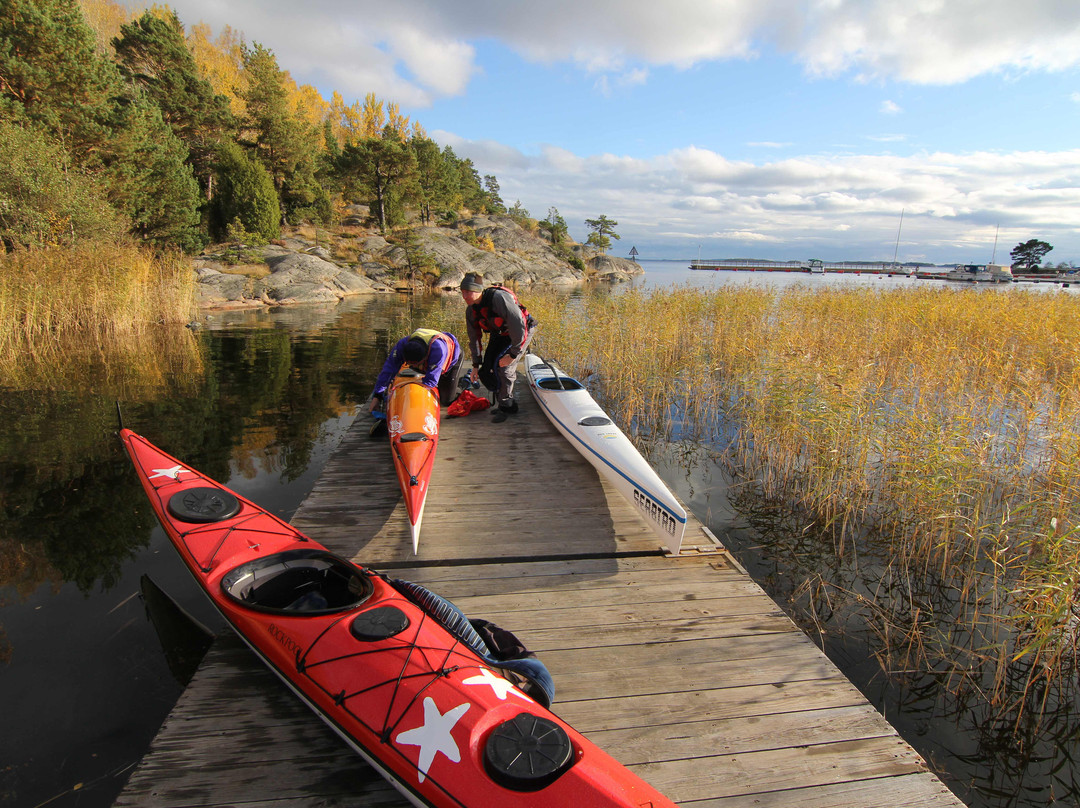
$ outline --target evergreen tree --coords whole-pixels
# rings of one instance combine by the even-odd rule
[[[586,226],[592,231],[588,237],[586,243],[595,247],[603,253],[610,247],[612,238],[617,240],[621,238],[613,229],[618,226],[618,222],[609,219],[602,214],[599,218],[585,221]]]
[[[120,36],[113,40],[121,73],[126,79],[142,88],[161,110],[162,116],[173,132],[188,148],[190,162],[200,185],[207,197],[211,195],[210,181],[218,145],[235,130],[236,120],[230,111],[226,97],[215,94],[209,82],[200,77],[195,61],[186,43],[181,23],[171,11],[165,19],[148,12],[137,20],[121,27]]]
[[[1031,239],[1026,242],[1019,243],[1010,253],[1013,267],[1030,270],[1038,267],[1045,255],[1054,249],[1049,243],[1036,239]]]
[[[191,221],[197,202],[197,188],[184,162],[188,151],[167,129],[156,107],[136,88],[126,88],[115,64],[94,52],[94,36],[83,19],[74,0],[4,0],[0,5],[0,114],[14,120],[34,124],[62,147],[74,166],[97,177],[115,208],[131,217],[133,230],[147,240],[190,248],[199,242]]]
[[[200,228],[199,187],[188,161],[188,150],[163,121],[158,106],[139,96],[124,108],[123,123],[112,137],[108,167],[112,178],[110,198],[114,205],[131,219],[133,232],[144,239],[160,246],[171,245],[188,251],[196,250],[206,243]]]
[[[307,220],[325,224],[332,220],[332,202],[328,191],[318,177],[319,162],[315,155],[304,154],[284,180],[280,191],[281,207],[285,220],[294,224]]]
[[[371,204],[381,231],[385,233],[392,220],[401,218],[401,211],[394,206],[410,189],[410,184],[415,181],[416,159],[412,151],[388,131],[388,137],[365,138],[354,145],[347,145],[342,154],[341,167],[346,197],[356,202],[363,196]]]
[[[101,144],[107,141],[114,127],[117,109],[114,99],[121,94],[119,77],[114,66],[95,52],[93,34],[85,23],[75,0],[4,0],[0,5],[0,117],[33,122],[52,135],[73,155],[94,154]]]
[[[0,245],[0,252],[20,247],[68,246],[96,238],[117,242],[128,228],[125,221],[110,205],[100,184],[91,176],[71,164],[69,154],[44,132],[34,127],[0,120]]]
[[[270,176],[261,162],[251,157],[238,145],[229,143],[222,145],[216,169],[218,192],[213,200],[211,222],[214,238],[222,239],[233,222],[238,221],[246,231],[256,234],[267,240],[276,238],[280,233],[281,212],[276,190]]]
[[[466,158],[457,161],[459,187],[462,199],[462,205],[471,211],[480,212],[487,210],[488,197],[481,184],[480,177],[471,159]]]
[[[295,222],[305,218],[329,219],[330,203],[329,195],[316,180],[318,145],[321,129],[307,126],[290,107],[287,75],[281,71],[272,52],[258,44],[243,52],[247,85],[244,95],[246,111],[241,120],[241,143],[251,146],[268,171],[278,192],[281,209],[288,219]]]
[[[547,217],[539,223],[541,230],[548,232],[554,245],[560,245],[568,239],[568,228],[564,219],[555,207],[549,208]]]
[[[253,48],[244,48],[244,66],[247,82],[244,98],[246,110],[241,119],[241,143],[252,148],[272,177],[275,187],[280,190],[287,175],[294,170],[300,156],[301,132],[299,122],[290,112],[283,73],[279,68],[274,54],[256,42]]]
[[[485,207],[488,212],[495,213],[506,213],[507,209],[500,195],[500,187],[495,175],[485,175],[483,179],[483,185],[486,196]]]
[[[447,211],[454,209],[453,192],[454,184],[451,180],[452,173],[449,168],[443,154],[435,142],[426,137],[414,135],[409,141],[409,146],[415,156],[417,167],[416,200],[422,222],[427,223],[431,221],[433,210]]]

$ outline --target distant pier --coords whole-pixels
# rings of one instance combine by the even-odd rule
[[[889,277],[905,277],[914,279],[951,281],[975,283],[978,279],[959,277],[949,277],[951,266],[919,267],[902,265],[890,262],[840,262],[830,263],[816,260],[808,261],[780,261],[749,259],[691,259],[690,270],[751,272],[776,272],[818,274],[844,274]],[[1052,273],[1013,272],[1011,279],[994,279],[999,283],[1030,283],[1059,284],[1064,288],[1080,284],[1080,275],[1076,271]],[[968,265],[957,265],[957,269]]]
[[[797,261],[778,261],[747,259],[699,259],[690,261],[690,270],[714,270],[772,272],[800,272],[812,274],[827,273],[873,274],[893,276],[912,276],[916,274],[914,268],[887,262],[861,263],[837,263]]]

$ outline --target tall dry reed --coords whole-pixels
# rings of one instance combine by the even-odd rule
[[[951,589],[959,616],[883,603],[869,604],[887,631],[908,639],[903,659],[955,660],[960,680],[1008,682],[1022,665],[1031,684],[1073,672],[1077,620],[1080,612],[1080,403],[1080,301],[1067,294],[922,287],[902,290],[797,287],[783,291],[738,287],[707,291],[690,287],[567,299],[530,294],[528,304],[541,322],[535,347],[587,382],[622,425],[641,440],[652,436],[720,442],[741,478],[754,483],[763,497],[795,502],[834,538],[837,554],[852,553],[857,538],[871,530],[888,540],[893,563],[903,576],[931,577]],[[963,640],[947,626],[958,617],[964,622]],[[1000,688],[990,698],[1006,698]]]
[[[195,311],[195,276],[181,256],[160,256],[128,245],[84,244],[76,247],[14,252],[0,257],[0,387],[63,386],[89,362],[107,375],[124,376],[130,373],[163,377],[176,372],[190,372],[198,366],[189,335],[155,326],[190,322]]]

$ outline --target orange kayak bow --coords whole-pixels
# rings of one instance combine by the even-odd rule
[[[422,376],[408,369],[403,369],[391,385],[386,407],[387,425],[395,468],[404,499],[409,521],[414,553],[418,551],[419,535],[429,480],[434,463],[439,434],[440,412],[437,394],[420,383]]]

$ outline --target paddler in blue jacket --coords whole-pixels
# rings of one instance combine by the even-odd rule
[[[444,407],[450,404],[456,396],[457,390],[456,379],[462,356],[462,351],[455,335],[446,332],[421,328],[398,341],[390,351],[376,382],[370,405],[370,411],[374,413],[383,409],[387,390],[402,366],[406,365],[423,374],[422,385],[437,391],[440,405]]]

